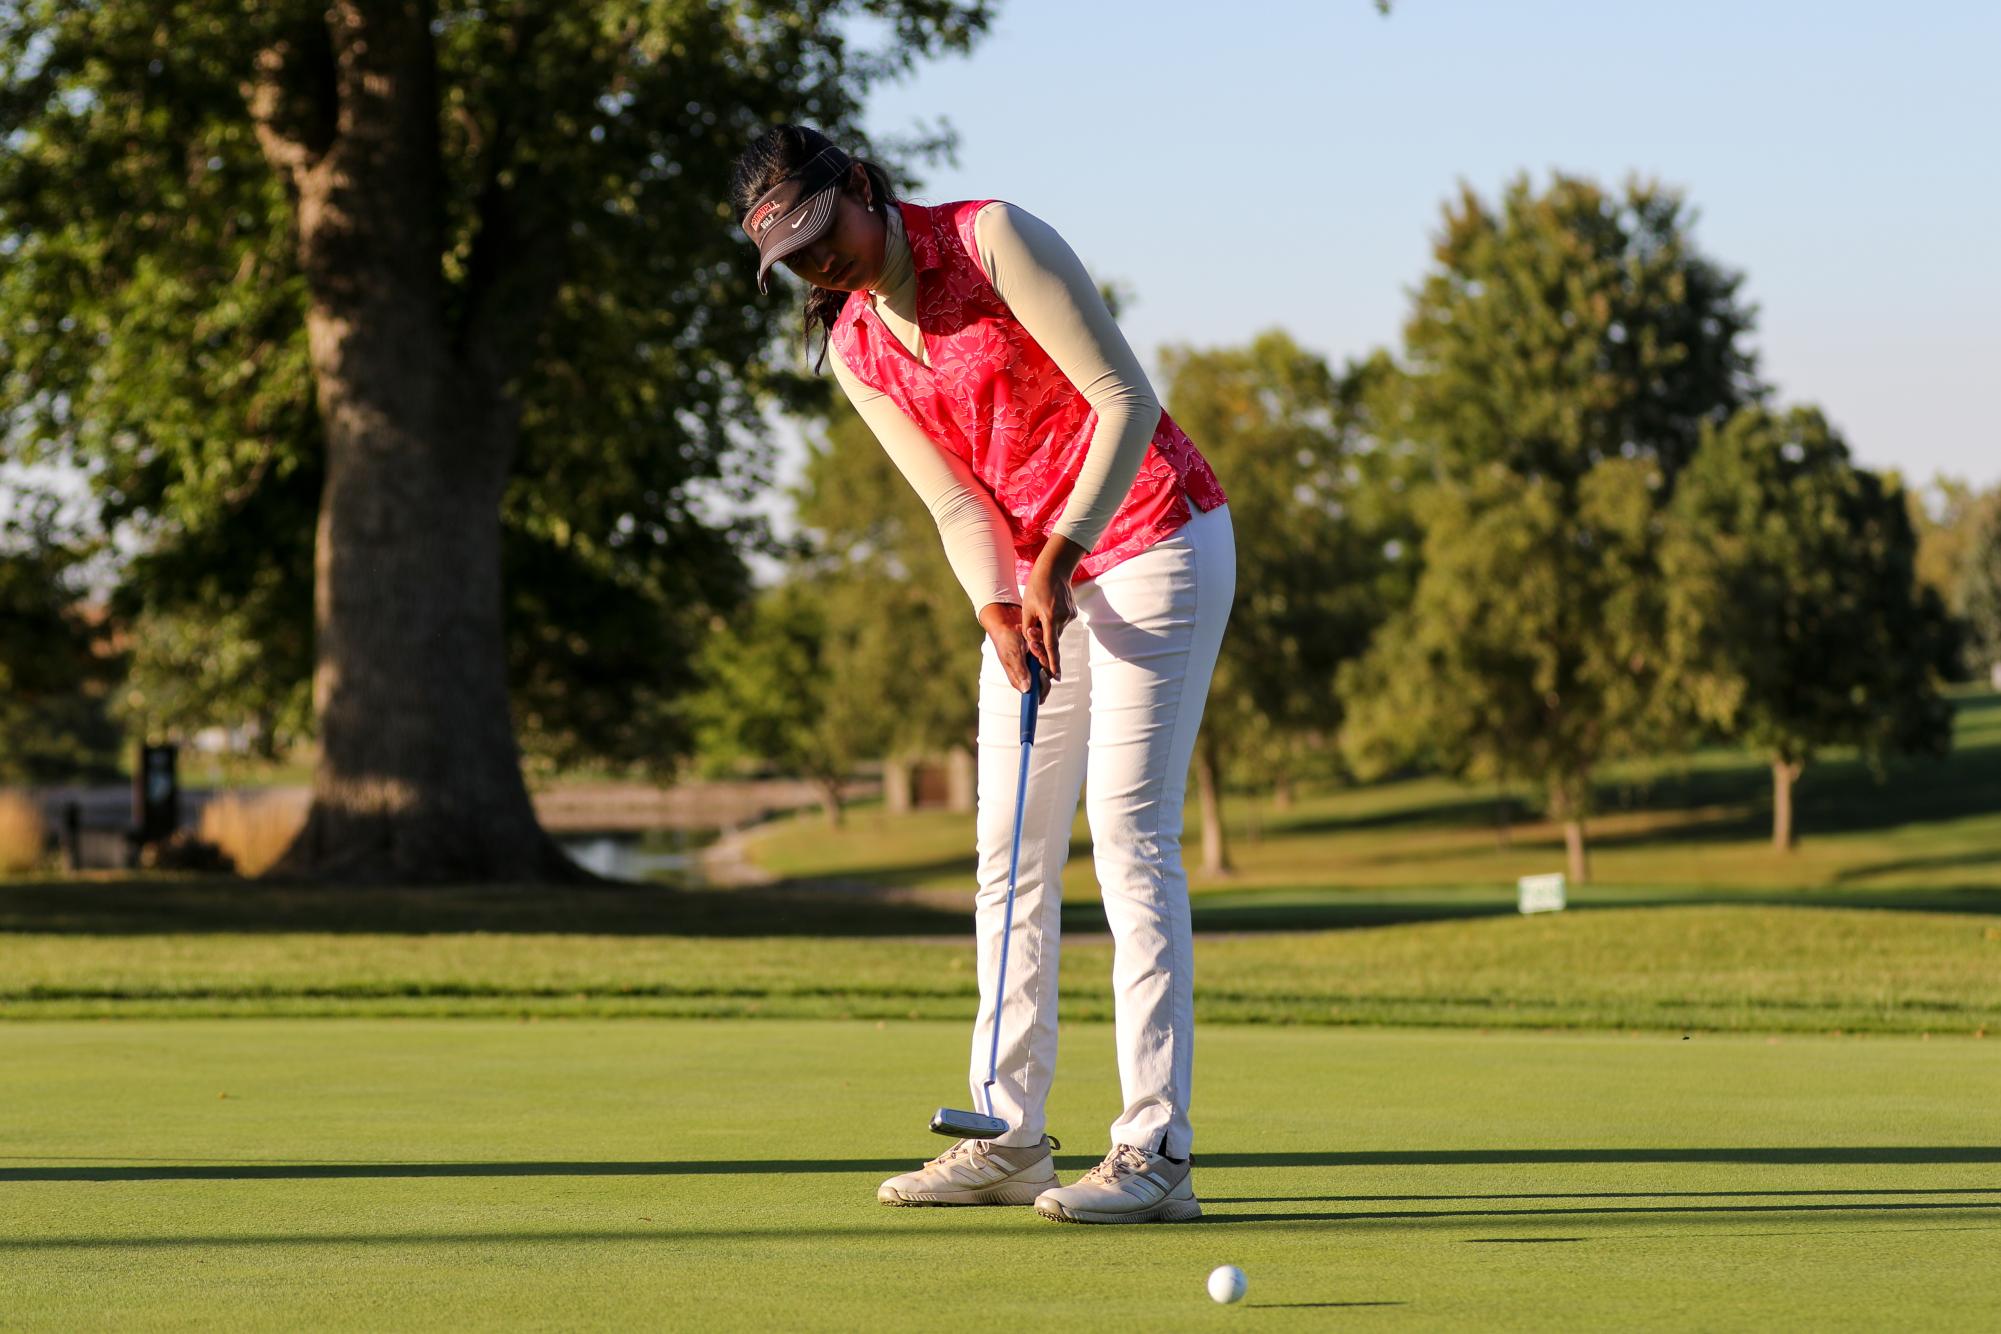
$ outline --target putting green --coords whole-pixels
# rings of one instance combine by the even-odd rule
[[[885,1210],[872,1201],[875,1183],[942,1145],[922,1129],[934,1104],[964,1099],[964,1025],[898,1022],[240,1020],[0,1025],[0,1324],[18,1329],[161,1328],[1221,1329],[1226,1328],[1962,1328],[2001,1321],[2001,1043],[1971,1039],[1694,1037],[1205,1026],[1198,1038],[1196,1183],[1209,1215],[1197,1225],[1125,1229],[1051,1225],[1026,1210]],[[1108,1026],[1069,1024],[1053,1117],[1065,1181],[1101,1152],[1117,1099]],[[1226,1262],[1249,1272],[1247,1303],[1218,1308],[1203,1293],[1205,1274]]]

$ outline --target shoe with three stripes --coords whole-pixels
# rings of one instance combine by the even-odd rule
[[[1191,1161],[1175,1162],[1134,1145],[1115,1145],[1105,1159],[1070,1186],[1044,1190],[1034,1200],[1036,1212],[1055,1221],[1086,1223],[1186,1222],[1201,1217],[1201,1209],[1192,1189]]]
[[[1031,1203],[1039,1194],[1059,1184],[1050,1153],[1062,1146],[1053,1136],[1046,1135],[1035,1145],[1012,1147],[979,1140],[961,1140],[918,1169],[884,1181],[878,1191],[878,1202],[892,1206],[1015,1205]]]

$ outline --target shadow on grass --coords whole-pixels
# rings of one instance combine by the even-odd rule
[[[1519,914],[1513,895],[1503,890],[1461,897],[1416,891],[1404,897],[1393,891],[1343,892],[1275,891],[1262,903],[1257,893],[1200,895],[1192,899],[1192,924],[1197,932],[1265,932],[1350,929],[1441,921],[1512,917]],[[2001,914],[2001,887],[1977,885],[1912,889],[1740,890],[1695,888],[1684,890],[1573,890],[1567,909],[1575,914],[1626,909],[1737,906],[1979,914]],[[1100,904],[1074,903],[1063,906],[1063,926],[1066,931],[1105,931],[1107,926]]]
[[[1836,1188],[1820,1189],[1709,1191],[1554,1192],[1471,1194],[1286,1196],[1282,1197],[1220,1197],[1203,1195],[1203,1204],[1237,1204],[1358,1203],[1588,1199],[1689,1199],[1770,1197],[1781,1198],[1815,1197],[1927,1196],[1982,1196],[2001,1197],[2001,1185],[1988,1188]]]
[[[1866,832],[1988,815],[2001,810],[2001,695],[1984,693],[1956,699],[1955,749],[1945,757],[1890,758],[1879,775],[1857,757],[1826,758],[1808,765],[1795,787],[1797,831],[1802,838],[1839,833]],[[1706,814],[1659,829],[1593,836],[1594,847],[1729,841],[1768,835],[1771,816],[1771,772],[1764,758],[1744,755],[1697,764],[1665,761],[1647,778],[1613,777],[1595,784],[1595,805],[1604,813],[1642,811],[1671,815]],[[1518,826],[1536,818],[1531,808],[1514,796],[1469,796],[1450,800],[1422,802],[1359,816],[1273,821],[1273,833],[1315,835],[1405,828]]]
[[[1511,828],[1536,818],[1534,810],[1518,797],[1488,795],[1415,803],[1348,817],[1271,818],[1265,837],[1333,834],[1421,827],[1475,827],[1493,829],[1504,823]]]
[[[410,1178],[551,1177],[893,1173],[910,1169],[910,1157],[870,1159],[737,1159],[656,1161],[237,1163],[0,1167],[0,1182],[217,1180],[224,1181]],[[1936,1146],[1820,1147],[1411,1150],[1197,1154],[1201,1168],[1664,1164],[1856,1165],[2001,1164],[2001,1145],[1993,1146]],[[1357,1203],[1426,1200],[1542,1198],[1617,1198],[1561,1194],[1550,1196],[1479,1196],[1353,1197]],[[1099,1161],[1081,1154],[1055,1157],[1059,1169],[1083,1169]],[[1349,1197],[1290,1197],[1273,1203],[1333,1201]],[[1916,1190],[1883,1192],[1900,1195],[1943,1193]],[[2001,1185],[1973,1193],[2001,1195]],[[1807,1190],[1772,1194],[1833,1194]],[[1717,1192],[1731,1197],[1760,1192]]]
[[[1407,1304],[1399,1301],[1349,1301],[1345,1302],[1251,1303],[1246,1303],[1247,1309],[1313,1309],[1399,1306]]]
[[[798,881],[758,889],[688,890],[652,885],[347,888],[182,879],[0,884],[0,932],[90,935],[311,932],[420,935],[474,932],[719,937],[768,936],[966,938],[973,928],[970,896]],[[1350,929],[1516,915],[1514,897],[1504,890],[1339,890],[1304,886],[1198,894],[1191,903],[1195,931],[1250,933]],[[1571,911],[1699,906],[1801,907],[2001,914],[2001,887],[1977,886],[1893,890],[1862,887],[1815,890],[1579,890],[1571,897]],[[1066,902],[1061,920],[1065,932],[1099,934],[1109,930],[1100,902]]]
[[[188,879],[0,885],[0,931],[95,935],[294,932],[432,934],[472,932],[708,936],[800,936],[963,935],[970,930],[970,913],[866,888],[849,893],[824,887],[689,891],[657,885],[337,887]]]
[[[1976,851],[1908,858],[1844,868],[1833,877],[1837,883],[1850,883],[1909,872],[1948,869],[1957,870],[2001,866],[2001,848]]]
[[[828,877],[815,883],[838,889],[849,889],[864,893],[876,890],[903,890],[918,889],[941,879],[956,880],[969,888],[975,883],[976,865],[971,855],[955,855],[931,860],[845,868],[838,877]],[[781,880],[780,886],[796,882]]]

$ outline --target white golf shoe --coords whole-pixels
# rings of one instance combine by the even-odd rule
[[[1046,1134],[1038,1144],[1018,1147],[1000,1145],[981,1140],[960,1140],[917,1170],[888,1179],[878,1188],[878,1202],[892,1206],[1014,1205],[1034,1203],[1038,1195],[1058,1185],[1050,1152],[1061,1147],[1055,1138]]]
[[[1107,1156],[1071,1186],[1046,1190],[1034,1200],[1036,1211],[1044,1217],[1063,1222],[1110,1223],[1181,1222],[1201,1217],[1201,1209],[1192,1189],[1190,1161],[1178,1163],[1132,1145],[1115,1145]]]

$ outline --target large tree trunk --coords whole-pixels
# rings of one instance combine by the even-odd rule
[[[315,551],[315,703],[321,747],[306,826],[268,875],[359,883],[590,880],[540,828],[523,781],[511,724],[502,619],[499,504],[516,441],[518,410],[502,386],[524,350],[521,326],[510,323],[489,339],[469,341],[449,324],[442,278],[439,143],[429,3],[389,0],[379,4],[339,3],[262,54],[249,95],[261,143],[296,200],[300,258],[310,291],[307,331],[328,458]],[[506,288],[498,279],[467,294],[482,328],[485,299]],[[523,247],[538,290],[548,289],[546,265]],[[533,329],[532,299],[510,308]],[[491,276],[491,260],[482,251],[470,266]]]
[[[1205,732],[1198,740],[1196,757],[1204,873],[1213,876],[1225,876],[1231,873],[1220,806],[1220,762],[1212,743]]]
[[[1803,763],[1775,755],[1771,764],[1773,783],[1773,815],[1772,840],[1774,848],[1783,852],[1791,852],[1796,846],[1793,793],[1794,785],[1803,770]]]

